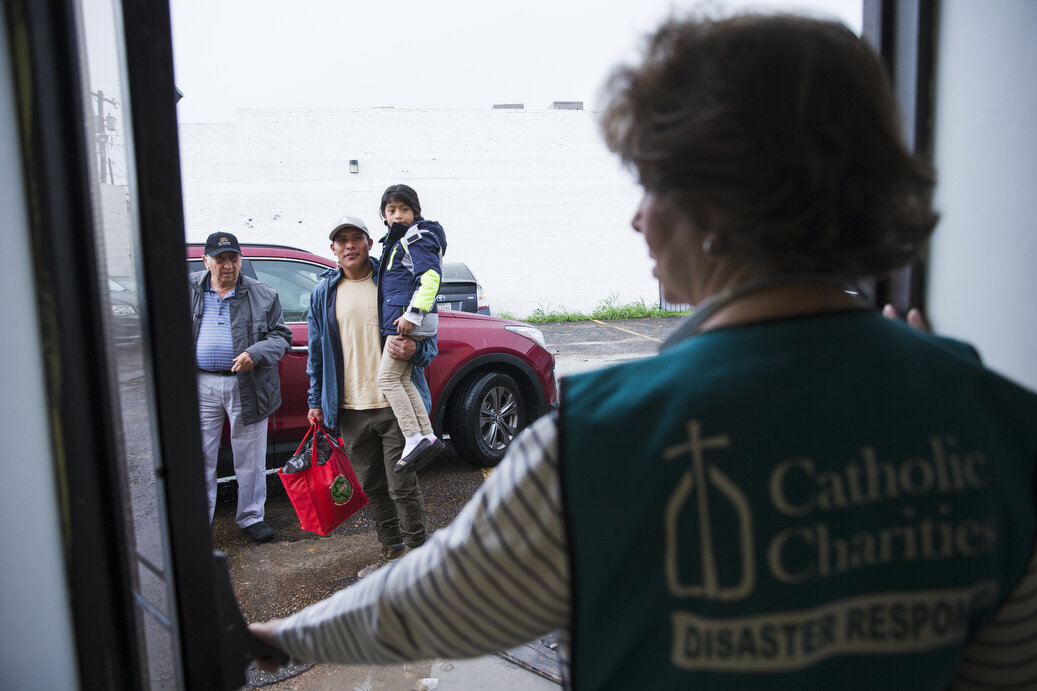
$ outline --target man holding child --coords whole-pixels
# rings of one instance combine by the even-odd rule
[[[309,349],[307,369],[310,379],[308,419],[338,431],[363,489],[370,499],[383,561],[390,561],[423,544],[427,536],[424,503],[416,472],[393,473],[405,442],[392,409],[378,386],[377,378],[383,350],[379,326],[378,303],[378,261],[369,255],[373,242],[363,220],[347,215],[330,233],[331,247],[339,267],[326,271],[311,297],[309,318]],[[411,364],[411,380],[424,402],[431,401],[423,370],[438,353],[435,336],[417,340],[398,336],[388,336],[385,348],[390,357]],[[357,577],[366,576],[381,564],[361,570]]]

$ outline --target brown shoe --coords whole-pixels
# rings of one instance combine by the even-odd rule
[[[373,573],[389,562],[397,559],[403,556],[411,549],[402,543],[399,543],[394,545],[382,547],[381,556],[379,562],[365,567],[357,573],[357,578],[363,578]]]

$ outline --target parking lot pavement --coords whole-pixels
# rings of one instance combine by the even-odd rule
[[[656,354],[661,344],[680,322],[680,318],[652,318],[642,319],[545,323],[536,325],[543,333],[549,349],[556,357],[556,377],[561,377],[650,356]]]

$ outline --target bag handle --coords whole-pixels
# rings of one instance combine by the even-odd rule
[[[313,434],[313,442],[311,446],[311,462],[310,467],[315,468],[319,465],[318,461],[317,446],[317,438],[318,423],[312,423],[308,435],[311,431]]]
[[[316,426],[311,424],[310,428],[306,432],[295,452],[292,456],[297,455],[301,451],[310,435],[314,433],[314,427]]]
[[[338,439],[329,435],[326,428],[322,425],[320,431],[331,446],[340,452],[344,454],[345,452],[343,446],[340,444]]]

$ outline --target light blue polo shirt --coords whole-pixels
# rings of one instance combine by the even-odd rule
[[[221,299],[208,282],[203,295],[203,313],[196,346],[196,362],[200,369],[210,371],[231,370],[235,356],[231,330],[231,321],[230,300],[235,297],[236,288]]]

